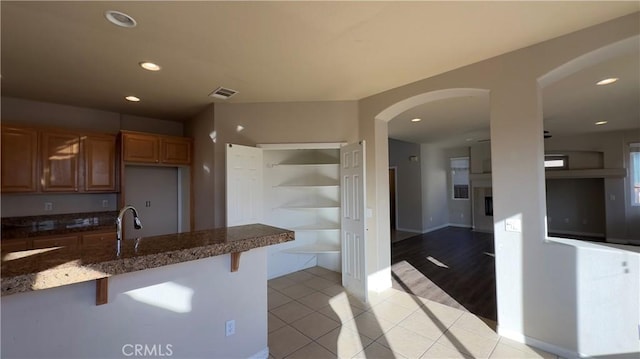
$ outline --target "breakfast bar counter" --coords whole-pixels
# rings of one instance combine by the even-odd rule
[[[237,270],[241,252],[294,240],[294,231],[259,224],[246,225],[141,238],[122,241],[119,254],[115,242],[82,245],[75,248],[58,247],[6,253],[2,253],[1,280],[1,296],[17,293],[46,289],[93,280],[99,280],[97,293],[100,297],[101,285],[106,286],[106,278],[116,275],[227,254],[232,254],[231,271]]]

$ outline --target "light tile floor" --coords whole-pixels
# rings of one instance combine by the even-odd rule
[[[269,358],[310,358],[314,359],[337,358],[548,358],[558,358],[554,355],[501,337],[494,332],[495,324],[477,317],[470,313],[393,289],[378,293],[370,293],[370,301],[366,304],[347,294],[341,286],[341,274],[319,267],[314,267],[268,281],[268,343],[270,351]]]

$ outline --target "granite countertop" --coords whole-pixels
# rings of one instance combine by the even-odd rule
[[[58,247],[6,253],[2,254],[1,277],[1,296],[17,293],[52,288],[92,280],[130,272],[153,268],[230,253],[235,253],[294,240],[294,231],[258,224],[247,225],[140,238],[135,240],[122,240],[121,255],[117,255],[116,242],[83,245],[77,248]]]
[[[105,212],[76,213],[36,216],[14,217],[1,218],[1,239],[17,239],[53,235],[62,235],[71,233],[101,230],[116,230],[116,220],[118,213],[117,211],[109,211]]]

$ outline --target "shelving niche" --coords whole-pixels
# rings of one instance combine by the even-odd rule
[[[270,144],[257,146],[263,149],[264,174],[263,181],[264,206],[263,210],[265,223],[295,231],[296,241],[270,247],[268,263],[270,278],[316,265],[340,272],[341,268],[340,261],[340,143],[329,144],[294,144],[284,145]]]

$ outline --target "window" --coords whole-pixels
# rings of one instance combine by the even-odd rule
[[[640,206],[640,143],[631,143],[630,146],[630,179],[631,201],[631,206]]]
[[[568,156],[564,155],[558,155],[552,154],[550,155],[545,155],[544,165],[545,169],[567,169],[568,167]]]
[[[469,157],[463,158],[451,158],[450,161],[453,199],[469,199]]]

